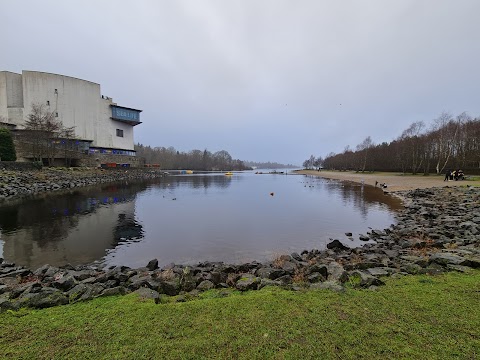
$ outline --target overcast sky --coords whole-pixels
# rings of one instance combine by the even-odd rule
[[[0,0],[0,70],[16,71],[35,70],[71,76],[99,83],[103,94],[112,97],[119,105],[142,109],[141,124],[135,128],[135,142],[153,146],[172,146],[182,151],[207,148],[211,151],[226,150],[235,158],[256,161],[272,161],[300,164],[311,154],[323,156],[330,152],[342,152],[347,144],[353,148],[369,135],[375,143],[393,140],[414,121],[430,121],[445,110],[457,115],[464,111],[475,117],[480,116],[480,0],[356,0],[306,1],[258,0],[122,1]]]

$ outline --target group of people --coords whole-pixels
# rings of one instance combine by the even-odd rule
[[[445,178],[444,181],[455,180],[455,181],[460,180],[464,180],[465,178],[465,176],[462,169],[461,171],[459,168],[459,170],[455,170],[451,171],[452,170],[447,170],[445,174]]]

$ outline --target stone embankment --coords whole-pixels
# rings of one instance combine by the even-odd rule
[[[385,277],[397,277],[412,274],[440,274],[447,271],[469,272],[474,268],[480,268],[480,188],[437,188],[399,193],[405,200],[406,207],[398,216],[398,223],[385,230],[373,230],[364,235],[360,235],[360,239],[366,241],[364,247],[350,248],[348,242],[333,239],[324,251],[315,250],[280,256],[267,264],[255,262],[233,265],[216,262],[202,263],[195,266],[188,266],[171,264],[160,269],[156,260],[151,260],[145,268],[133,269],[126,267],[101,268],[92,266],[66,266],[59,268],[47,265],[33,271],[4,262],[0,265],[0,310],[15,309],[26,306],[41,308],[87,300],[96,297],[137,292],[144,297],[154,298],[156,303],[162,303],[165,296],[176,296],[176,301],[185,301],[196,296],[199,292],[215,288],[236,289],[242,291],[260,289],[265,286],[280,286],[295,290],[306,289],[331,289],[335,291],[344,291],[346,287],[374,289],[382,284]]]
[[[20,171],[0,170],[0,202],[4,200],[26,197],[38,194],[100,184],[105,183],[129,180],[148,179],[162,177],[164,173],[158,170],[146,169],[88,169],[50,169],[46,168],[41,170]]]

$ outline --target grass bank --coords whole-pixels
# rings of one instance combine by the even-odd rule
[[[99,298],[88,302],[41,310],[25,310],[0,314],[0,358],[73,359],[200,359],[204,358],[237,359],[473,359],[480,358],[480,270],[468,275],[453,273],[438,276],[410,276],[395,280],[387,279],[387,285],[376,290],[349,290],[340,294],[325,290],[298,292],[269,288],[254,292],[225,294],[213,291],[202,294],[202,299],[180,303],[155,304],[152,300],[141,300],[134,294],[122,297]]]

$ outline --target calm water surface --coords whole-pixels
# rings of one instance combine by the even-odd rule
[[[385,229],[394,222],[394,213],[402,206],[398,200],[383,193],[381,189],[355,184],[297,175],[256,175],[252,173],[237,173],[232,176],[217,174],[176,176],[146,182],[126,183],[77,190],[61,195],[48,195],[16,204],[3,204],[0,208],[0,256],[17,264],[35,268],[47,263],[53,265],[90,263],[96,261],[109,265],[145,266],[150,259],[157,258],[162,266],[170,262],[190,264],[202,261],[221,261],[237,263],[255,260],[261,261],[270,260],[278,254],[325,248],[330,238],[338,238],[353,246],[363,242],[348,240],[344,233],[352,232],[357,240],[359,233],[366,233],[371,228]]]

